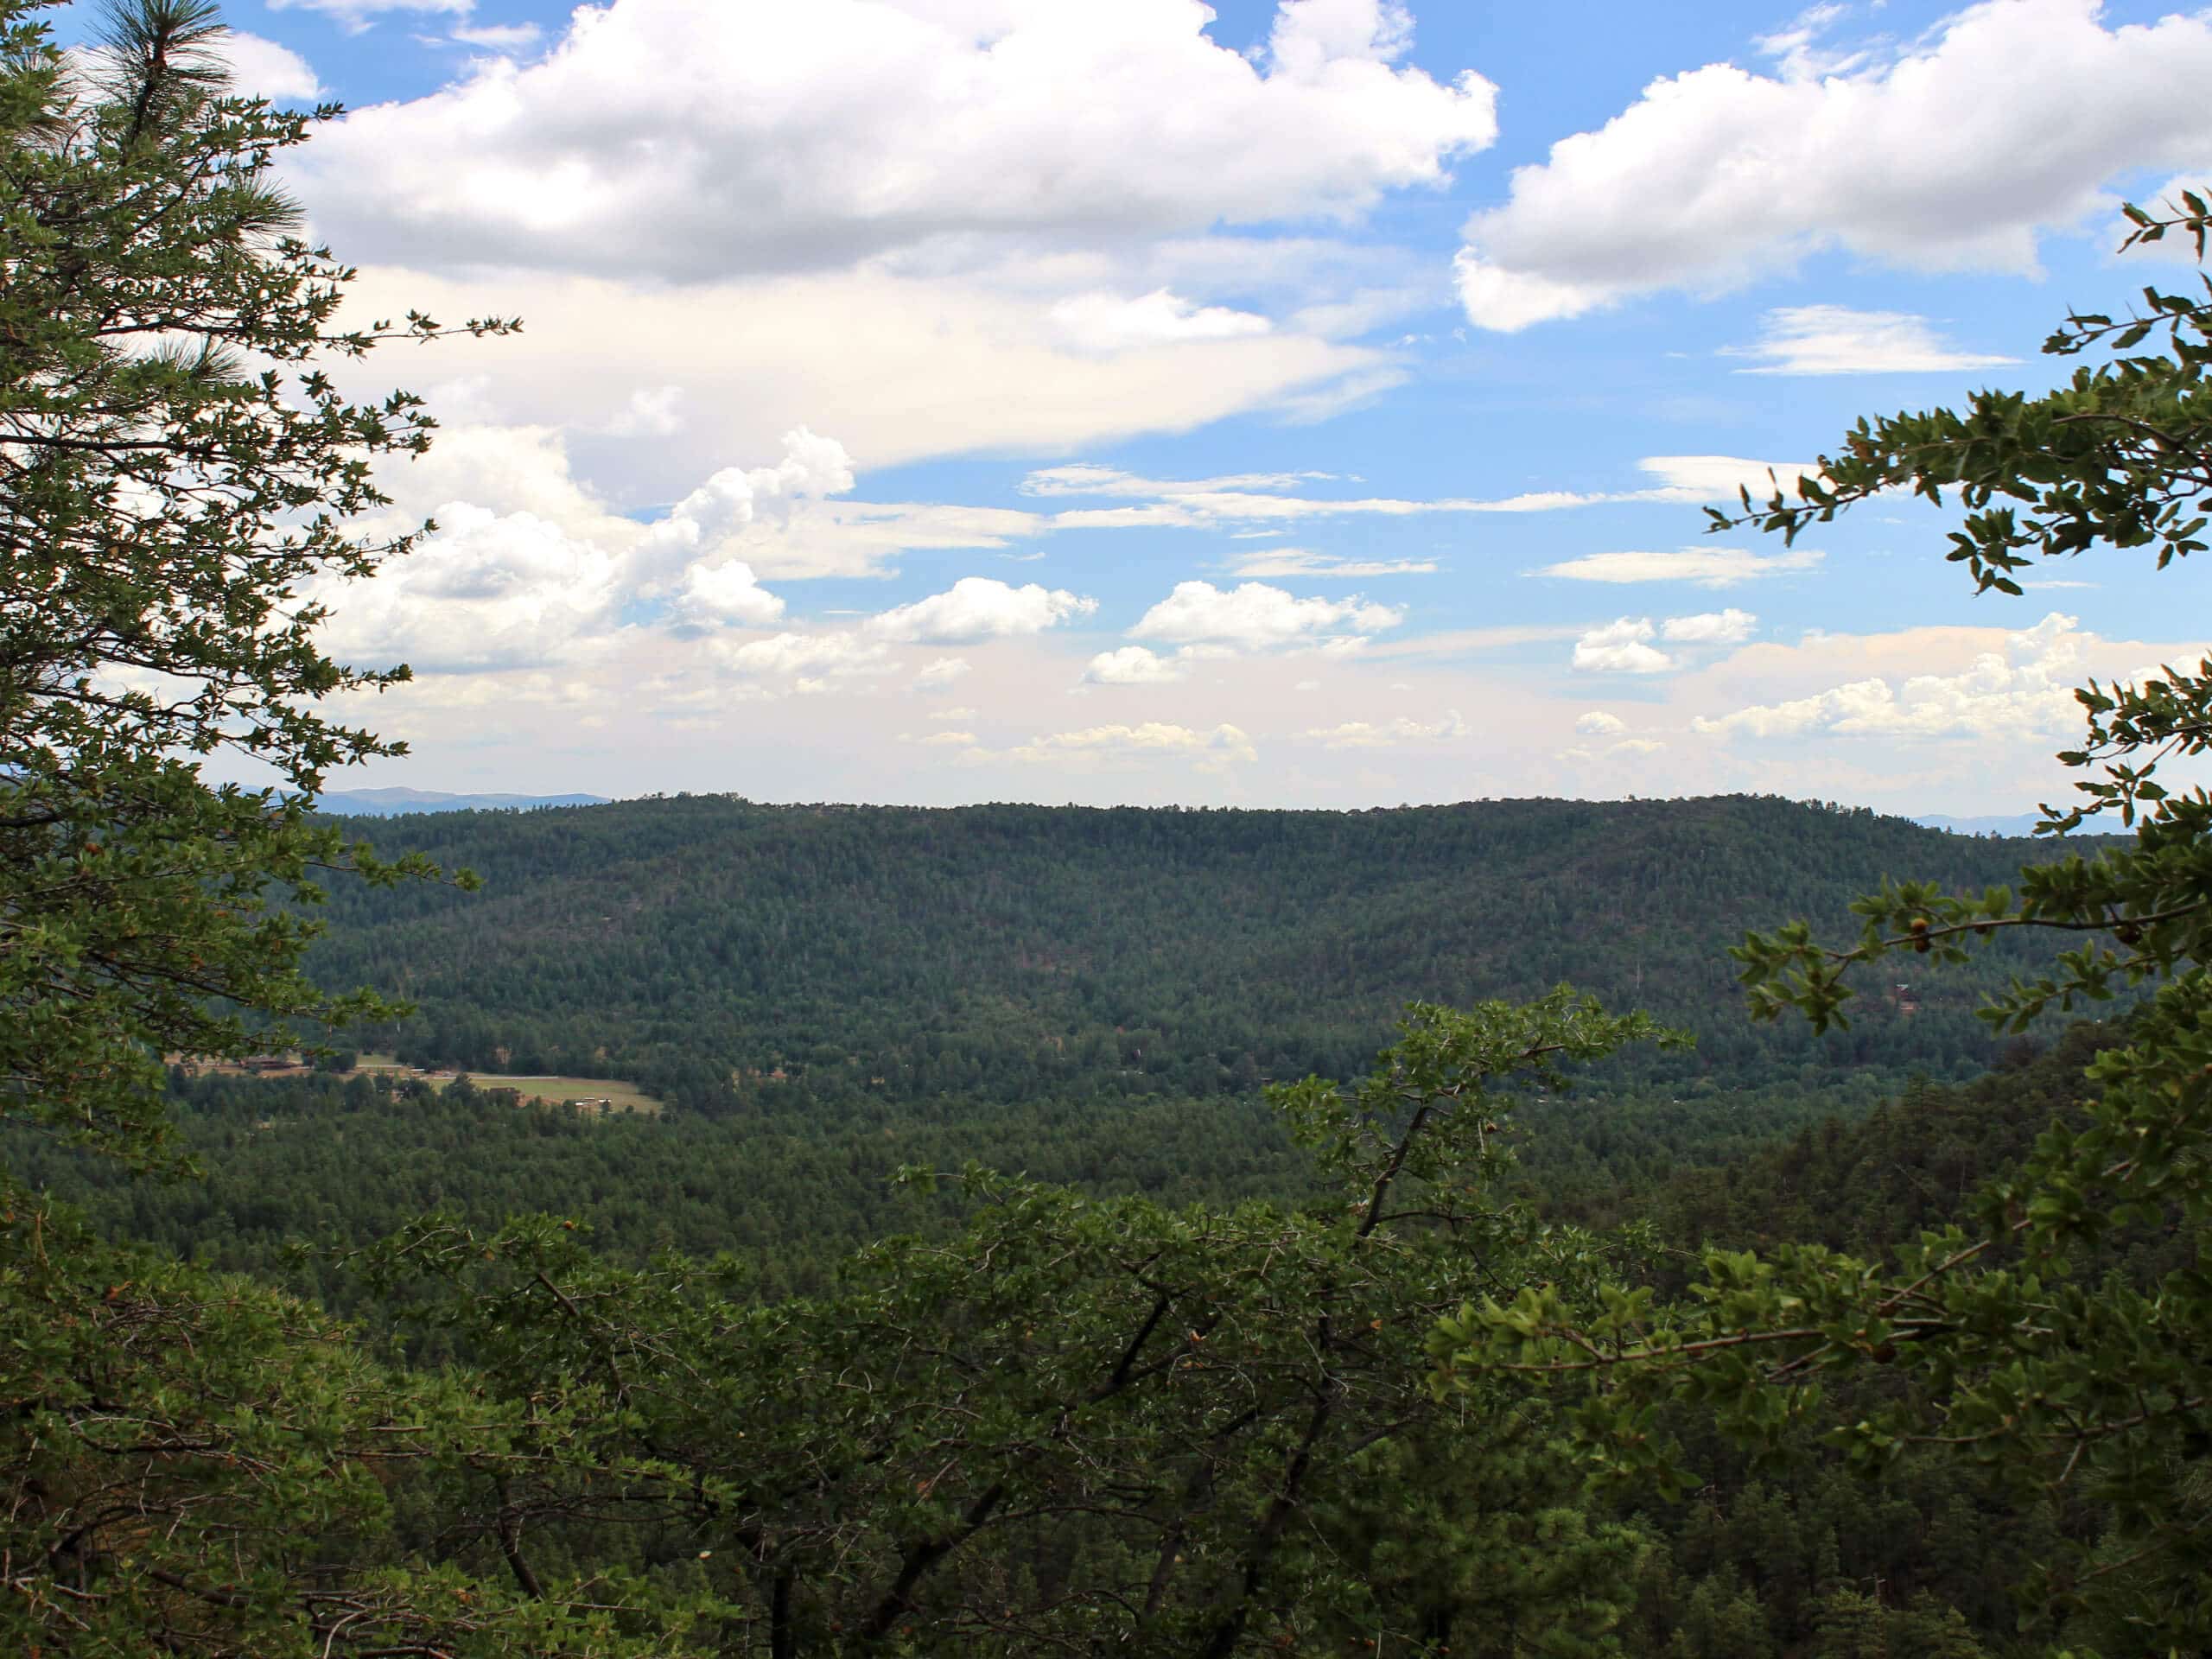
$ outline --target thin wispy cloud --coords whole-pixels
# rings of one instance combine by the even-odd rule
[[[1821,550],[1798,548],[1766,555],[1749,549],[1716,546],[1688,548],[1673,551],[1617,551],[1590,554],[1541,567],[1528,573],[1534,576],[1607,584],[1679,582],[1710,588],[1724,588],[1761,579],[1807,574],[1818,569],[1826,556]]]
[[[1925,317],[1897,312],[1860,311],[1834,304],[1777,308],[1764,314],[1757,342],[1723,354],[1761,359],[1737,373],[1775,375],[1846,375],[1938,372],[2009,365],[2020,361],[2018,358],[1964,350],[1946,340]]]

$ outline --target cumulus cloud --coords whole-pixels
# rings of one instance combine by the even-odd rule
[[[321,97],[325,90],[308,61],[297,53],[276,42],[246,32],[229,31],[219,39],[215,48],[230,67],[238,92],[280,103],[309,104]]]
[[[1732,607],[1722,611],[1665,619],[1661,626],[1661,637],[1669,642],[1682,644],[1737,644],[1747,639],[1755,629],[1758,618],[1752,613]]]
[[[1719,63],[1650,83],[1635,103],[1601,127],[1558,141],[1544,162],[1516,169],[1509,200],[1470,219],[1455,270],[1465,313],[1478,326],[1503,332],[1581,314],[1657,289],[1723,291],[1831,246],[1910,268],[2035,272],[2039,237],[2076,226],[2101,206],[2107,184],[2130,168],[2197,166],[2212,146],[2212,110],[2196,92],[2212,74],[2212,17],[2176,13],[2147,25],[2107,27],[2099,0],[1985,0],[1958,11],[1923,40],[1864,57],[1785,49],[1777,74]]]
[[[1457,710],[1447,710],[1440,719],[1424,722],[1402,715],[1381,723],[1353,721],[1330,728],[1309,729],[1303,734],[1330,749],[1390,747],[1409,743],[1433,741],[1465,738],[1471,730]]]
[[[774,466],[750,468],[724,467],[677,502],[667,514],[649,527],[636,555],[637,574],[648,590],[693,559],[712,550],[766,512],[785,511],[799,499],[838,493],[851,488],[855,479],[850,458],[838,441],[819,437],[803,427],[785,435],[783,459]]]
[[[1955,371],[2017,364],[2017,358],[1963,351],[1942,339],[1925,317],[1904,313],[1855,310],[1833,304],[1777,308],[1764,313],[1758,341],[1730,354],[1765,359],[1737,373],[1808,376]]]
[[[1643,674],[1665,671],[1676,666],[1673,659],[1648,643],[1657,634],[1649,618],[1624,618],[1582,634],[1576,641],[1571,664],[1578,671]]]
[[[312,595],[332,607],[325,639],[340,659],[372,666],[404,660],[425,672],[480,671],[543,663],[575,650],[584,637],[611,627],[624,565],[617,555],[531,512],[499,512],[466,502],[452,502],[439,510],[439,531],[366,582],[321,584]]]
[[[716,566],[694,565],[685,573],[681,607],[687,614],[702,620],[761,626],[779,620],[785,610],[784,601],[760,587],[750,567],[740,560]]]
[[[1168,683],[1182,679],[1187,664],[1184,659],[1161,657],[1142,645],[1128,645],[1093,656],[1083,677],[1084,683],[1104,685],[1134,685]]]
[[[1710,588],[1731,588],[1747,581],[1808,572],[1817,568],[1825,556],[1820,550],[1796,549],[1767,556],[1730,547],[1694,547],[1671,552],[1621,551],[1586,555],[1537,569],[1531,575],[1611,584],[1678,582]]]
[[[1248,650],[1321,640],[1337,643],[1395,626],[1402,620],[1402,612],[1353,595],[1342,600],[1295,597],[1287,590],[1258,582],[1247,582],[1225,591],[1204,580],[1179,582],[1167,598],[1153,606],[1130,631],[1133,636],[1187,643],[1214,643]]]
[[[1743,709],[1724,715],[1695,719],[1693,729],[1709,736],[1765,739],[1826,733],[1895,738],[1974,737],[1993,739],[2051,736],[2078,728],[2082,711],[2072,693],[2080,678],[2083,641],[2075,619],[2054,611],[2032,628],[2007,635],[2001,651],[1981,653],[1963,673],[1914,675],[1896,684],[1884,677],[1867,677],[1833,687],[1808,696]]]
[[[1071,6],[1061,0],[824,0],[767,11],[721,0],[617,0],[575,10],[566,35],[530,65],[491,60],[433,96],[359,110],[317,140],[304,184],[320,230],[363,257],[400,247],[421,264],[528,265],[697,279],[741,270],[826,269],[915,246],[1004,233],[1109,242],[1279,220],[1356,218],[1389,190],[1447,182],[1451,162],[1495,139],[1495,88],[1471,73],[1447,85],[1402,61],[1411,21],[1392,0],[1287,0],[1263,48],[1247,57],[1209,37],[1210,10],[1191,0]],[[353,19],[410,0],[293,0]],[[467,11],[468,0],[420,0],[440,10]]]
[[[1629,728],[1626,721],[1607,711],[1592,710],[1580,716],[1575,724],[1575,732],[1583,736],[1611,736],[1626,733]]]
[[[887,639],[946,644],[973,643],[992,639],[1035,633],[1096,610],[1096,600],[1033,583],[1017,588],[995,579],[969,576],[958,580],[950,590],[879,614],[865,625],[871,635]]]

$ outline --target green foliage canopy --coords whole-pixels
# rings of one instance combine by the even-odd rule
[[[2121,1043],[2096,1055],[2087,1072],[2097,1096],[2081,1121],[2054,1122],[2016,1176],[1991,1182],[1961,1220],[1875,1259],[1796,1243],[1767,1255],[1713,1249],[1686,1307],[1624,1298],[1588,1319],[1540,1288],[1463,1307],[1431,1339],[1439,1389],[1500,1370],[1581,1381],[1585,1447],[1612,1474],[1681,1476],[1656,1424],[1662,1402],[1690,1402],[1756,1446],[1779,1447],[1798,1421],[1820,1419],[1824,1389],[1872,1373],[1888,1380],[1860,1412],[1829,1427],[1828,1441],[1872,1471],[1890,1469],[1914,1446],[1945,1447],[2017,1491],[2093,1506],[2106,1519],[2049,1561],[2033,1590],[2042,1610],[2087,1620],[2117,1650],[2202,1650],[2212,1635],[2201,1568],[2212,1517],[2212,1281],[2201,1256],[2212,1205],[2212,796],[2160,779],[2159,766],[2212,748],[2212,660],[2132,684],[2082,688],[2088,741],[2063,755],[2086,801],[2044,811],[2050,831],[2108,812],[2135,830],[2133,840],[2024,872],[2019,887],[1955,897],[1929,882],[1893,883],[1855,906],[1865,924],[1856,944],[1828,948],[1802,923],[1747,938],[1735,952],[1758,1014],[1801,1014],[1818,1028],[1847,1023],[1852,970],[1898,951],[1954,961],[2010,931],[2050,931],[2082,938],[2050,976],[2016,981],[1984,1016],[2015,1030],[2050,1005],[2108,1000],[2117,986],[2156,986]],[[2145,289],[2144,309],[2125,319],[2075,315],[2046,347],[2058,355],[2113,349],[2045,397],[1984,392],[1965,407],[1860,423],[1820,473],[1745,513],[1785,537],[1900,486],[1970,509],[1950,552],[1985,588],[2018,594],[2014,571],[2098,546],[2157,547],[2159,564],[2202,550],[2201,504],[2212,485],[2212,418],[2203,388],[2212,348],[2212,285],[2202,297]],[[2114,1234],[2131,1228],[2168,1234],[2180,1259],[2152,1275],[2092,1274]],[[2206,204],[2192,194],[2164,219],[2133,209],[2131,244],[2183,233],[2205,251]]]

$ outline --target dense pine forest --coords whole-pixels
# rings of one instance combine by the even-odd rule
[[[419,1063],[484,1071],[626,1076],[675,1105],[711,1114],[781,1110],[786,1102],[1020,1102],[1041,1097],[1249,1097],[1262,1080],[1363,1071],[1407,1001],[1529,997],[1564,982],[1694,1031],[1694,1054],[1624,1057],[1604,1075],[1628,1083],[1815,1085],[1970,1074],[1994,1059],[1999,1045],[1973,1011],[1986,993],[2050,951],[2009,942],[1966,966],[1896,974],[1910,989],[1866,996],[1853,1031],[1817,1039],[1802,1025],[1748,1020],[1726,946],[1778,917],[1802,916],[1832,931],[1886,874],[1912,872],[1971,893],[2009,881],[2060,843],[1955,836],[1872,814],[1757,798],[1616,803],[1507,801],[1349,813],[994,806],[949,810],[760,805],[727,797],[687,797],[581,809],[433,815],[346,829],[480,874],[482,890],[334,888],[313,969],[327,983],[370,983],[414,1000],[416,1017],[360,1039]]]
[[[1963,838],[1864,813],[1751,798],[1610,804],[1531,801],[1352,814],[782,808],[702,798],[410,819],[409,842],[486,876],[480,892],[338,890],[321,956],[326,979],[409,987],[419,1016],[359,1037],[425,1065],[504,1072],[613,1071],[646,1082],[677,1108],[658,1120],[518,1110],[495,1095],[373,1074],[296,1080],[177,1076],[179,1123],[211,1168],[206,1181],[161,1190],[31,1144],[27,1167],[72,1193],[97,1183],[130,1229],[225,1268],[271,1271],[295,1237],[364,1242],[440,1205],[488,1224],[524,1207],[575,1213],[620,1253],[734,1251],[775,1286],[818,1287],[846,1251],[938,1213],[893,1181],[903,1165],[957,1169],[972,1159],[1041,1180],[1190,1203],[1298,1196],[1309,1179],[1281,1124],[1258,1098],[1263,1080],[1362,1075],[1407,1001],[1529,997],[1560,976],[1693,1033],[1694,1048],[1629,1053],[1588,1070],[1571,1094],[1529,1108],[1521,1182],[1554,1206],[1751,1149],[1809,1121],[1859,1116],[1915,1078],[1971,1077],[2014,1046],[1973,1012],[2030,948],[1920,975],[1906,997],[1875,997],[1849,1034],[1751,1020],[1725,948],[1748,925],[1797,911],[1834,922],[1889,869],[1942,870],[1972,892],[2060,845]],[[302,1281],[343,1308],[356,1305],[341,1275]]]

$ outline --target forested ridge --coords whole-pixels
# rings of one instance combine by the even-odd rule
[[[1609,803],[1528,800],[1345,812],[996,806],[950,809],[762,805],[728,797],[682,797],[567,810],[423,816],[405,821],[406,846],[483,877],[481,891],[338,887],[322,912],[330,931],[309,960],[328,983],[372,983],[418,1003],[416,1018],[365,1039],[416,1061],[481,1071],[624,1075],[676,1103],[711,1112],[797,1097],[1017,1101],[1048,1095],[1249,1096],[1262,1079],[1362,1071],[1406,1001],[1533,995],[1562,981],[1693,1030],[1694,1054],[1624,1057],[1601,1074],[1614,1081],[1834,1084],[1848,1073],[1967,1075],[1997,1052],[1974,1007],[2012,973],[2049,958],[2041,944],[1995,949],[1970,966],[1915,975],[1909,1003],[1869,995],[1853,1033],[1827,1037],[1746,1018],[1726,946],[1778,915],[1844,924],[1849,902],[1887,877],[1911,871],[1974,894],[2065,849],[2059,843],[1958,837],[1870,813],[1754,797]],[[349,832],[390,838],[392,826],[352,822]]]

